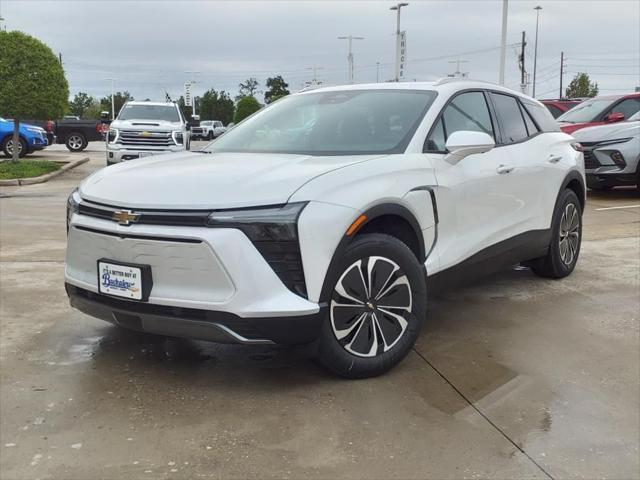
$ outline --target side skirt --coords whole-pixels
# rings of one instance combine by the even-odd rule
[[[475,254],[458,264],[428,277],[427,284],[429,293],[438,293],[451,287],[464,285],[472,282],[482,277],[511,267],[519,263],[546,255],[551,239],[551,229],[534,230],[523,233],[486,248]]]

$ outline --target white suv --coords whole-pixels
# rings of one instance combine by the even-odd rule
[[[289,96],[256,113],[201,151],[148,158],[98,171],[84,181],[68,200],[68,242],[65,277],[71,305],[91,315],[128,328],[165,335],[250,344],[311,344],[322,363],[338,374],[352,378],[378,375],[395,365],[411,350],[427,314],[427,292],[458,280],[523,262],[539,275],[556,279],[570,274],[578,262],[586,188],[581,146],[561,131],[544,105],[530,98],[497,85],[467,81],[445,81],[433,83],[394,83],[325,88]]]
[[[139,102],[130,101],[126,103],[120,111],[116,119],[111,124],[106,139],[106,147],[107,165],[168,152],[179,152],[189,149],[190,138],[187,124],[177,104],[173,103],[161,103],[145,101]]]

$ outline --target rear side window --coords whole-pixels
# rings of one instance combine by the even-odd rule
[[[528,133],[528,136],[531,137],[535,135],[540,132],[529,114],[520,103],[520,106],[523,118],[524,118]]]
[[[457,131],[474,131],[486,133],[495,139],[489,110],[483,92],[467,92],[457,96],[447,105],[426,141],[424,151],[444,152],[447,138],[453,133]]]
[[[561,130],[558,124],[547,108],[537,103],[525,99],[521,99],[522,103],[526,110],[531,116],[542,132],[557,132]]]
[[[505,95],[492,93],[491,95],[501,129],[504,144],[516,143],[523,140],[528,137],[527,129],[517,100],[513,97]]]

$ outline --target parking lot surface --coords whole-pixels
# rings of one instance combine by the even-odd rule
[[[302,478],[640,478],[640,329],[640,199],[633,188],[588,196],[581,258],[573,275],[561,281],[539,279],[526,269],[514,269],[430,299],[429,316],[415,349],[400,366],[381,378],[349,382],[332,376],[295,351],[276,347],[227,346],[132,333],[71,310],[64,291],[65,201],[70,191],[86,176],[105,164],[103,145],[91,144],[85,153],[91,161],[45,184],[0,189],[0,406],[0,478]],[[70,156],[56,145],[40,155]]]

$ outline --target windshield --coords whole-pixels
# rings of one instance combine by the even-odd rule
[[[180,118],[176,107],[172,105],[132,105],[128,104],[123,107],[117,117],[118,120],[150,120],[174,122],[180,122]]]
[[[599,99],[595,99],[587,100],[577,105],[556,119],[559,122],[576,123],[589,122],[593,121],[610,106],[615,102],[615,99]]]
[[[200,121],[200,126],[212,126],[213,124],[213,122],[211,121],[202,121],[201,123]]]
[[[288,153],[318,155],[345,155],[387,153],[399,153],[404,151],[423,116],[437,95],[435,91],[391,90],[355,90],[347,91],[319,92],[288,96],[276,102],[230,130],[206,148],[213,152],[249,152]]]

